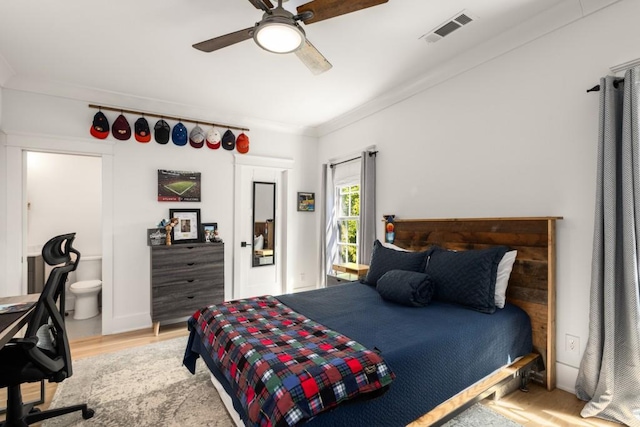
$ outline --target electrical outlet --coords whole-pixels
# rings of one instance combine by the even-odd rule
[[[568,352],[579,354],[580,350],[580,341],[579,337],[567,334],[566,333],[565,344],[565,350]]]
[[[305,282],[305,273],[300,273],[301,282]]]

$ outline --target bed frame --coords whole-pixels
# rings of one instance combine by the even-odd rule
[[[563,217],[516,217],[510,218],[428,219],[395,219],[395,245],[410,250],[423,250],[433,245],[456,250],[480,249],[498,245],[504,245],[519,251],[510,278],[507,293],[507,301],[520,307],[527,312],[531,320],[534,352],[522,358],[515,363],[495,373],[443,403],[409,425],[413,427],[440,424],[475,402],[493,393],[500,385],[517,376],[542,359],[544,372],[538,373],[538,379],[549,390],[555,389],[555,298],[555,239],[556,221]]]

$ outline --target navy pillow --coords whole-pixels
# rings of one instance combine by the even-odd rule
[[[508,249],[505,245],[486,249],[462,251],[434,250],[430,257],[426,272],[434,282],[435,288],[434,298],[441,301],[459,304],[484,313],[493,313],[495,309],[495,286],[498,264]]]
[[[361,282],[370,285],[375,286],[380,278],[387,272],[391,270],[402,270],[418,272],[423,272],[426,264],[426,261],[432,250],[428,250],[423,252],[404,252],[384,247],[379,240],[375,240],[368,271],[366,278]]]
[[[391,270],[384,274],[378,281],[376,289],[383,299],[407,306],[418,307],[426,306],[431,300],[434,291],[434,287],[432,282],[427,274],[418,272],[399,270]]]

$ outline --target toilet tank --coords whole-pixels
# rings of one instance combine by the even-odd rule
[[[75,272],[75,281],[96,280],[102,280],[102,256],[81,256],[79,264]]]

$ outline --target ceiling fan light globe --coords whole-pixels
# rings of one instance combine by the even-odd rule
[[[305,36],[302,30],[297,26],[289,23],[273,22],[263,22],[256,30],[254,34],[254,39],[260,47],[270,52],[284,54],[293,52],[299,49],[303,44],[305,40]]]

